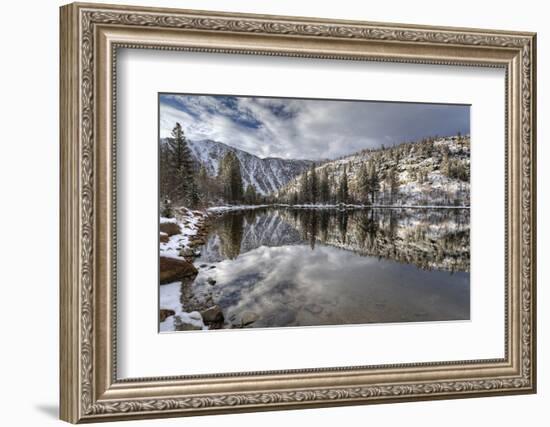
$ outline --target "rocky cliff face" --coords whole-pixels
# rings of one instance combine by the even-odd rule
[[[218,174],[220,163],[224,156],[230,151],[235,153],[240,163],[241,171],[244,187],[251,185],[255,187],[256,191],[263,195],[265,195],[275,192],[288,183],[291,179],[305,171],[309,167],[312,162],[307,160],[299,160],[275,158],[262,158],[217,141],[207,140],[200,141],[188,141],[195,162],[199,165],[203,165],[210,176],[215,176]]]

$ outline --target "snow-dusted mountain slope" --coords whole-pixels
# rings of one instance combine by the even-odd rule
[[[376,166],[379,183],[375,197],[375,204],[384,205],[426,205],[449,206],[470,206],[470,136],[453,136],[440,138],[432,138],[417,142],[404,143],[397,146],[362,151],[349,156],[326,162],[316,167],[317,176],[321,177],[326,172],[333,201],[339,201],[336,195],[345,170],[349,187],[349,202],[362,203],[372,203],[371,199],[362,195],[358,187],[358,178],[360,169],[363,164],[367,165],[371,159]],[[293,194],[301,194],[301,176],[297,176],[278,192],[279,200],[291,202]],[[390,194],[390,185],[387,178],[390,171],[394,172],[396,186]]]
[[[274,192],[288,183],[294,177],[300,174],[308,168],[312,162],[307,160],[290,160],[278,158],[262,158],[217,141],[209,140],[192,141],[187,140],[195,161],[200,165],[204,165],[209,175],[214,176],[218,175],[219,165],[224,156],[230,151],[234,152],[240,163],[243,182],[245,190],[249,184],[254,186],[257,192],[264,195]]]

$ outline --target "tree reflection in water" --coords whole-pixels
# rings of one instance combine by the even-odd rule
[[[219,220],[219,227],[217,228],[221,243],[221,255],[228,259],[235,259],[241,252],[241,247],[243,236],[244,215],[232,215],[234,214],[222,216]]]
[[[219,245],[209,250],[219,251],[215,258],[234,259],[241,253],[249,251],[263,245],[270,247],[306,243],[314,250],[317,243],[333,246],[365,256],[375,256],[413,265],[428,270],[461,271],[469,272],[469,254],[469,209],[361,209],[349,210],[327,209],[297,209],[285,208],[273,209],[267,208],[238,212],[232,212],[221,215],[213,219],[212,234],[219,236]]]

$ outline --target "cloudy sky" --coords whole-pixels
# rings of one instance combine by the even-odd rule
[[[192,140],[210,139],[225,143],[261,157],[274,157],[318,160],[331,159],[356,152],[365,148],[376,148],[436,135],[470,134],[470,107],[461,105],[401,103],[356,101],[320,100],[223,96],[160,94],[160,138],[168,136],[177,121],[181,124],[187,137]]]

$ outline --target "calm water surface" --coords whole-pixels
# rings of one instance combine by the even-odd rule
[[[207,243],[200,248],[201,256],[194,261],[200,272],[192,283],[182,284],[182,304],[187,311],[200,310],[217,303],[222,308],[225,319],[223,328],[241,327],[245,315],[256,320],[245,327],[273,327],[454,320],[464,320],[470,318],[469,247],[469,211],[460,209],[397,209],[313,210],[282,208],[269,208],[221,214],[213,219]]]

